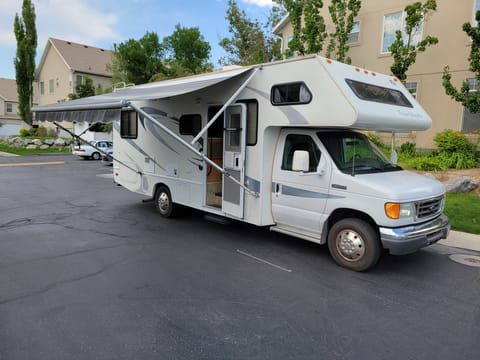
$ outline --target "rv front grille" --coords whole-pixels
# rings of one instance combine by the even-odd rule
[[[439,214],[443,211],[444,196],[435,198],[421,201],[415,203],[416,209],[416,215],[418,219],[427,218]]]

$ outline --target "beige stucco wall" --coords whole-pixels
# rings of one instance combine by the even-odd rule
[[[423,148],[430,148],[434,147],[433,137],[439,132],[448,128],[461,131],[463,118],[463,107],[446,95],[442,85],[442,76],[444,67],[449,64],[452,74],[452,81],[459,87],[462,81],[474,75],[469,70],[468,58],[470,50],[470,41],[462,29],[462,24],[473,20],[474,0],[437,0],[437,11],[429,16],[424,23],[423,32],[423,37],[428,35],[435,36],[439,39],[439,44],[428,48],[425,53],[419,53],[415,64],[409,69],[407,82],[417,82],[417,99],[433,119],[432,129],[415,134],[417,146]],[[361,10],[357,18],[360,22],[360,39],[358,43],[352,45],[348,54],[352,59],[353,64],[376,71],[389,74],[393,60],[390,54],[381,54],[383,30],[383,20],[385,15],[403,10],[407,4],[411,4],[412,0],[363,0]],[[293,32],[288,23],[282,30],[283,42]],[[330,1],[326,0],[324,10],[326,14]],[[330,15],[324,15],[327,21]],[[332,25],[327,23],[330,30]]]

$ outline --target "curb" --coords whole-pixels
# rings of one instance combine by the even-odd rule
[[[465,249],[477,251],[480,251],[480,235],[467,233],[451,230],[447,238],[448,239],[443,239],[438,241],[438,243],[447,246]]]

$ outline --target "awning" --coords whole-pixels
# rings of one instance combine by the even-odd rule
[[[115,119],[119,119],[119,111],[130,101],[141,100],[162,99],[189,93],[208,87],[249,72],[253,68],[249,67],[243,67],[230,70],[216,72],[183,78],[152,83],[119,89],[111,93],[64,102],[34,107],[32,110],[35,114],[35,120],[57,122],[66,121],[70,122],[74,121],[78,122],[87,121],[90,123],[99,122],[109,122]]]

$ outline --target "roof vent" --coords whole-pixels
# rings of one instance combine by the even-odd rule
[[[71,42],[69,41],[67,41],[67,44],[71,45]]]
[[[86,45],[82,45],[85,47],[83,48],[88,48],[88,46]]]

